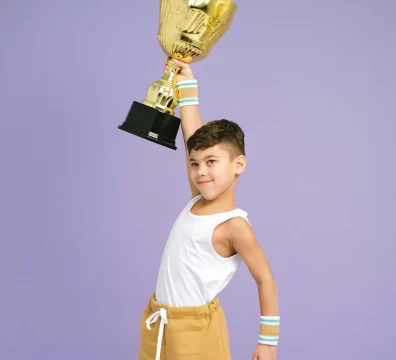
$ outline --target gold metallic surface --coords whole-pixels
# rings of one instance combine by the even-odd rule
[[[144,104],[153,107],[162,112],[174,115],[178,97],[175,81],[176,76],[180,68],[173,63],[172,58],[178,59],[188,63],[192,63],[200,60],[208,56],[212,48],[228,29],[234,17],[237,7],[235,3],[231,0],[160,0],[160,25],[158,35],[158,40],[161,47],[165,54],[171,58],[168,62],[170,66],[170,71],[149,87]]]

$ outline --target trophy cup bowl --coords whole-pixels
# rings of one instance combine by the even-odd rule
[[[234,17],[237,7],[233,0],[160,0],[160,24],[158,34],[158,41],[163,51],[168,57],[169,72],[150,85],[145,100],[141,103],[134,101],[124,122],[118,128],[129,133],[164,146],[171,149],[176,150],[176,139],[180,124],[180,119],[174,116],[178,100],[178,92],[176,86],[176,76],[180,69],[172,60],[177,59],[187,63],[192,63],[200,60],[208,56],[212,48],[228,29]]]

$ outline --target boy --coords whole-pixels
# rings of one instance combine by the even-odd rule
[[[239,175],[247,168],[244,146],[244,133],[237,124],[227,120],[212,121],[203,126],[198,107],[198,96],[197,83],[189,66],[181,61],[173,60],[181,69],[177,77],[182,132],[185,142],[187,170],[191,191],[191,198],[177,219],[170,233],[161,262],[155,294],[152,295],[142,317],[139,360],[231,360],[231,355],[225,315],[217,296],[231,280],[241,261],[245,262],[258,287],[260,311],[259,338],[252,360],[275,360],[279,333],[278,301],[276,287],[270,268],[247,218],[247,213],[235,206],[234,191]],[[164,72],[170,71],[167,64]]]

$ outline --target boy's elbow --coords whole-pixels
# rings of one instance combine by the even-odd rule
[[[272,271],[265,271],[258,277],[255,279],[256,281],[257,286],[260,287],[264,286],[266,287],[270,286],[275,288],[276,286],[275,280],[271,272]]]

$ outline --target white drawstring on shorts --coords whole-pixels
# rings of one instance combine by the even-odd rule
[[[157,347],[156,357],[155,360],[160,360],[161,347],[163,334],[164,326],[164,325],[168,323],[167,314],[167,312],[165,308],[159,308],[161,309],[149,316],[146,321],[146,326],[148,330],[151,330],[150,324],[154,323],[159,319],[157,318],[161,317],[161,319],[158,336]]]

